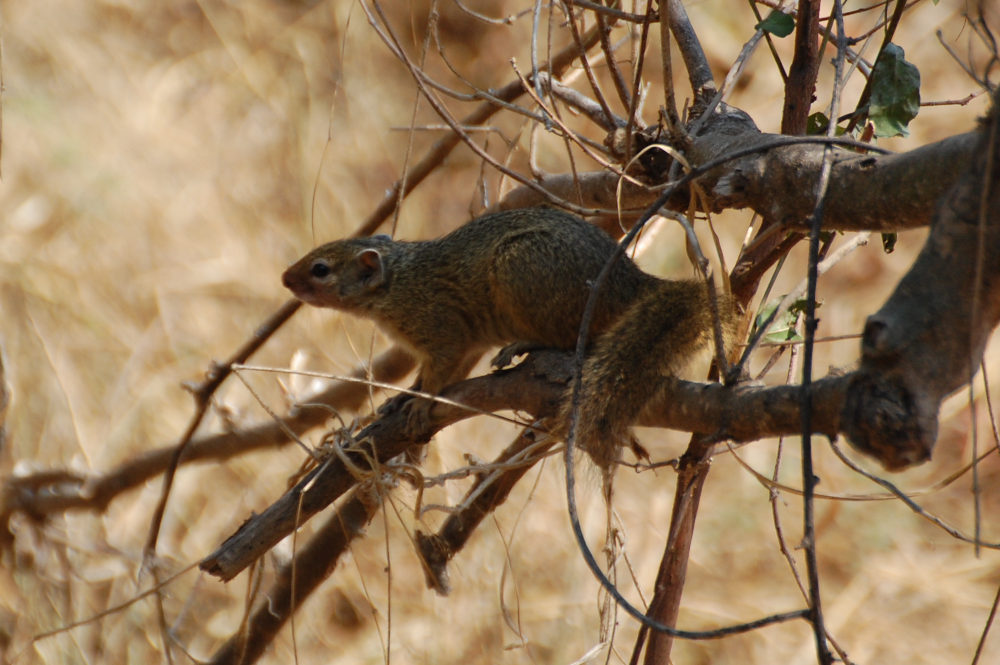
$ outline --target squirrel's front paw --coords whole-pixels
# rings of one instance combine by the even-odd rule
[[[418,398],[414,398],[404,405],[404,414],[407,420],[407,429],[409,434],[414,435],[422,434],[428,432],[430,428],[430,411],[434,404],[433,400]]]
[[[377,410],[378,417],[383,418],[393,416],[402,411],[402,417],[406,419],[408,432],[415,435],[428,431],[430,424],[430,412],[434,401],[415,397],[407,394],[400,394],[384,402]]]
[[[515,357],[543,348],[543,346],[535,343],[527,342],[514,342],[500,349],[500,350],[490,362],[491,366],[498,371],[511,365]]]
[[[414,398],[410,395],[401,393],[387,400],[379,406],[376,412],[377,416],[381,418],[391,416],[400,411],[407,403]]]

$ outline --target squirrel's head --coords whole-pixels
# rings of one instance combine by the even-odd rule
[[[375,236],[368,238],[350,239],[335,241],[314,249],[287,269],[282,276],[282,283],[299,299],[314,306],[327,307],[349,311],[368,309],[372,305],[370,295],[385,285],[388,277],[385,259],[393,241],[386,236]]]

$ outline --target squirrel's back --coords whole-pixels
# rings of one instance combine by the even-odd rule
[[[488,255],[472,257],[472,262],[487,270],[468,270],[484,280],[475,290],[486,295],[495,320],[493,325],[504,343],[512,340],[541,343],[558,348],[573,349],[591,286],[617,248],[616,242],[602,230],[574,215],[548,208],[532,208],[482,216],[441,239],[441,246],[455,246],[445,254],[461,253],[461,249],[479,245],[487,249]],[[656,279],[643,272],[627,257],[621,256],[604,282],[591,326],[593,334],[605,330],[627,309],[634,297]]]

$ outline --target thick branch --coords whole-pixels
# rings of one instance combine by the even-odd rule
[[[864,155],[842,148],[837,148],[824,208],[823,230],[890,231],[929,225],[937,203],[974,158],[977,134],[972,132],[948,138],[905,153],[885,155]],[[823,158],[824,145],[804,143],[784,145],[734,160],[715,170],[700,182],[710,193],[710,204],[715,210],[749,207],[769,219],[801,230],[814,205],[814,187]],[[703,164],[731,152],[790,140],[779,135],[755,134],[748,132],[729,136],[713,133],[697,139],[688,156],[696,164]]]
[[[383,463],[414,445],[425,443],[437,430],[478,413],[509,409],[542,418],[555,416],[573,366],[570,353],[544,350],[533,354],[516,368],[460,382],[444,391],[443,397],[465,407],[441,402],[434,407],[428,432],[408,433],[406,418],[401,412],[379,419],[356,436],[360,450],[346,453],[351,463],[363,470],[372,469],[371,459]],[[665,383],[641,415],[640,424],[711,433],[721,439],[748,441],[771,435],[795,433],[799,427],[799,390],[796,386],[726,388],[718,384],[703,384],[676,380]],[[239,530],[201,563],[201,568],[227,581],[235,576],[300,524],[338,498],[354,484],[354,477],[339,458],[331,458],[260,514],[252,516]],[[837,431],[848,376],[817,381],[813,386],[817,411],[814,415],[815,431],[832,435]]]
[[[328,461],[316,468],[261,514],[250,518],[212,554],[200,563],[202,569],[225,580],[231,579],[302,523],[327,506],[353,486],[355,479],[342,458],[332,456]],[[444,391],[443,397],[482,411],[509,409],[534,413],[555,414],[568,374],[568,356],[559,353],[554,361],[546,354],[540,354],[534,361],[522,363],[517,369],[461,382]],[[357,445],[345,453],[347,463],[364,471],[372,469],[373,464],[381,465],[415,445],[425,444],[437,430],[477,413],[466,408],[439,402],[432,410],[429,428],[424,432],[409,432],[405,409],[379,419],[363,429],[355,438]],[[557,377],[554,382],[544,381],[545,376]]]
[[[617,174],[603,171],[547,175],[537,180],[538,184],[553,195],[561,199],[578,201],[579,205],[597,209],[634,211],[643,209],[653,203],[659,195],[657,191],[620,178]],[[497,211],[544,205],[548,202],[548,197],[544,196],[534,189],[526,187],[519,187],[510,191],[496,206]],[[621,185],[621,192],[617,191]]]
[[[862,154],[837,146],[824,211],[823,230],[887,232],[929,226],[937,204],[974,158],[978,133],[968,132],[899,154]],[[757,151],[725,162],[699,179],[711,210],[750,208],[771,221],[787,225],[790,230],[802,230],[814,206],[814,193],[825,146],[816,139],[814,143],[796,143],[797,138],[761,133],[747,115],[729,107],[712,119],[686,152],[686,159],[695,167],[741,151]],[[566,200],[582,194],[582,205],[593,208],[631,210],[643,209],[656,199],[660,190],[623,180],[619,194],[619,176],[606,172],[552,175],[538,181],[542,188]],[[499,205],[500,210],[544,204],[548,198],[533,189],[521,187],[512,190]],[[667,204],[671,208],[682,212],[690,202],[685,189]],[[659,174],[646,174],[655,180],[666,174],[666,167]]]
[[[1000,147],[997,108],[993,111],[992,126],[983,132],[974,152],[976,157],[940,206],[929,238],[918,258],[884,306],[865,323],[860,371],[853,376],[843,418],[849,438],[856,447],[878,458],[887,468],[896,469],[929,459],[936,438],[939,404],[947,395],[971,380],[980,363],[985,343],[1000,317],[1000,171],[995,160]]]

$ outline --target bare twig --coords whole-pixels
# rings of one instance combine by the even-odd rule
[[[976,665],[979,663],[987,637],[994,622],[1000,602],[1000,586],[998,586],[997,592],[988,614],[986,622],[975,652],[971,665]]]
[[[165,472],[177,454],[177,445],[154,449],[133,457],[100,476],[88,477],[69,471],[51,470],[19,477],[5,478],[0,503],[0,533],[10,533],[6,526],[13,514],[23,513],[39,519],[73,510],[101,511],[115,498]],[[348,410],[358,409],[368,396],[368,387],[363,383],[336,382],[321,393],[312,397],[312,404],[299,407],[280,422],[271,422],[249,428],[206,435],[192,439],[180,457],[180,464],[209,460],[223,460],[255,450],[286,445],[291,442],[288,432],[298,435],[325,422],[329,416],[328,411],[317,406],[322,405]],[[389,383],[399,381],[412,369],[414,363],[409,354],[395,347],[377,358],[370,368],[362,367],[354,370],[353,378],[362,379],[370,375],[377,380]]]
[[[634,23],[642,23],[648,20],[659,20],[658,14],[646,15],[626,12],[611,6],[607,6],[586,0],[571,0],[571,4],[581,8],[591,10],[598,14],[609,16],[622,21]]]
[[[641,23],[639,46],[636,53],[633,71],[632,90],[630,95],[623,96],[623,103],[628,110],[627,122],[624,133],[624,156],[626,161],[631,160],[634,153],[634,128],[640,124],[639,111],[639,105],[642,98],[641,91],[645,61],[646,49],[651,21]],[[606,51],[606,56],[609,62],[614,61],[609,47]],[[648,12],[652,13],[652,2],[648,7]]]
[[[381,13],[381,6],[377,3],[373,4],[381,22],[378,22],[366,3],[361,3],[372,25],[379,35],[408,68],[416,83],[437,114],[449,125],[456,136],[455,140],[464,142],[474,153],[498,171],[540,194],[546,200],[568,210],[585,215],[598,213],[602,211],[584,208],[567,199],[561,199],[553,195],[534,181],[507,167],[486,152],[462,129],[462,125],[475,123],[461,123],[454,118],[450,112],[426,84],[420,70],[405,53],[387,20]],[[590,33],[583,40],[584,44],[588,44],[590,38],[597,38]],[[555,56],[549,69],[555,71]]]
[[[305,545],[296,552],[294,559],[279,568],[275,581],[257,602],[248,620],[245,633],[239,630],[216,651],[208,662],[214,665],[231,665],[254,662],[270,643],[295,609],[295,603],[302,604],[330,574],[350,543],[365,532],[365,528],[377,513],[380,506],[378,496],[372,485],[359,486],[326,522],[318,528]]]
[[[708,104],[708,100],[715,96],[716,88],[709,63],[695,31],[680,0],[665,0],[667,7],[670,26],[686,67],[694,98],[693,108],[704,110]],[[696,111],[696,118],[700,113]]]
[[[469,138],[465,132],[452,132],[435,142],[422,159],[415,164],[406,177],[405,187],[400,179],[386,193],[375,209],[357,231],[356,235],[369,235],[375,231],[392,212],[397,204],[400,188],[409,193],[444,161],[445,157],[458,145]],[[559,51],[552,56],[548,68],[542,69],[558,79],[580,53],[577,45],[573,44]],[[462,126],[477,126],[483,124],[503,107],[499,104],[488,100],[455,124]],[[490,95],[490,99],[509,102],[523,94],[523,88],[519,80],[515,79]],[[589,31],[583,38],[583,43],[586,49],[596,43],[597,37],[595,31]],[[505,173],[510,169],[500,168]],[[455,128],[450,122],[449,127]]]
[[[164,474],[161,495],[151,519],[149,532],[144,549],[144,559],[151,560],[155,555],[156,545],[163,517],[175,474],[181,458],[205,416],[211,403],[211,397],[231,372],[234,364],[243,363],[265,343],[298,309],[302,303],[294,299],[288,301],[265,321],[254,333],[228,360],[221,364],[213,364],[206,376],[205,380],[191,389],[196,401],[196,410],[189,423],[188,428],[175,448]]]
[[[633,107],[631,99],[624,76],[621,71],[616,58],[614,56],[614,49],[610,40],[610,32],[613,26],[613,21],[608,21],[604,13],[600,12],[596,14],[601,47],[616,91],[623,108],[629,109],[630,113],[629,119],[631,120]],[[648,3],[646,19],[637,21],[643,25],[647,25],[649,21],[648,15],[652,12],[652,3]]]
[[[738,363],[734,368],[734,372],[741,373],[749,359],[751,352],[755,349],[774,321],[780,319],[789,309],[796,302],[807,292],[809,286],[807,278],[801,282],[784,296],[775,309],[759,327],[754,335],[747,343]],[[817,276],[821,276],[859,247],[866,245],[870,236],[870,232],[864,232],[856,235],[832,254],[819,263],[817,267]]]
[[[819,65],[819,0],[799,0],[797,12],[794,55],[789,70],[785,87],[784,104],[781,127],[781,134],[801,135],[806,133],[807,120],[815,89]]]
[[[902,491],[889,481],[865,470],[855,463],[843,452],[835,441],[830,441],[831,448],[840,460],[851,469],[869,480],[881,486],[900,500],[914,513],[943,530],[955,539],[971,544],[990,549],[1000,549],[1000,542],[978,542],[975,536],[971,536],[948,524],[938,517],[928,512]]]
[[[543,72],[538,76],[553,96],[563,101],[570,106],[580,111],[606,131],[611,131],[617,128],[624,127],[626,123],[623,119],[611,113],[602,97],[598,95],[599,103],[587,97],[574,89],[567,86],[549,76],[547,72]]]
[[[594,120],[610,131],[615,125],[614,121],[615,117],[602,92],[591,66],[578,29],[572,10],[572,3],[564,1],[565,9],[570,18],[568,22],[573,39],[580,49],[580,61],[588,81],[602,111],[603,121]],[[534,74],[537,81],[543,82],[539,74]],[[593,120],[597,114],[588,114]],[[604,39],[603,29],[601,39]],[[555,92],[554,85],[551,90]]]
[[[815,194],[815,205],[810,220],[807,295],[804,324],[805,341],[802,363],[802,415],[801,446],[803,489],[803,536],[809,592],[809,603],[819,665],[829,665],[834,661],[826,637],[827,631],[824,623],[814,515],[814,493],[818,480],[813,471],[812,440],[812,420],[813,397],[810,391],[812,380],[814,340],[818,322],[816,318],[816,293],[818,284],[820,255],[820,234],[833,162],[832,150],[828,146],[825,150]],[[844,59],[845,34],[840,1],[835,0],[834,9],[837,19],[838,50],[836,58],[831,117],[836,117],[839,109],[842,70]],[[810,30],[812,40],[818,32],[818,0],[806,13],[800,12],[800,20],[815,20],[815,25]],[[789,82],[797,78],[803,84],[802,71],[797,75],[790,70]],[[835,128],[831,122],[826,136],[834,137]],[[786,116],[792,125],[798,124],[792,115]],[[809,50],[809,45],[803,39],[803,48]],[[816,69],[812,68],[812,76],[815,77]],[[803,70],[808,66],[803,62]],[[814,77],[811,86],[815,85]]]
[[[555,439],[548,437],[539,438],[537,432],[531,429],[525,429],[512,444],[501,453],[490,466],[499,468],[495,472],[481,474],[474,485],[467,493],[459,505],[459,509],[451,515],[434,535],[417,533],[417,544],[425,566],[425,572],[428,586],[445,596],[450,590],[447,564],[464,546],[481,521],[506,500],[510,492],[523,475],[557,443]]]

